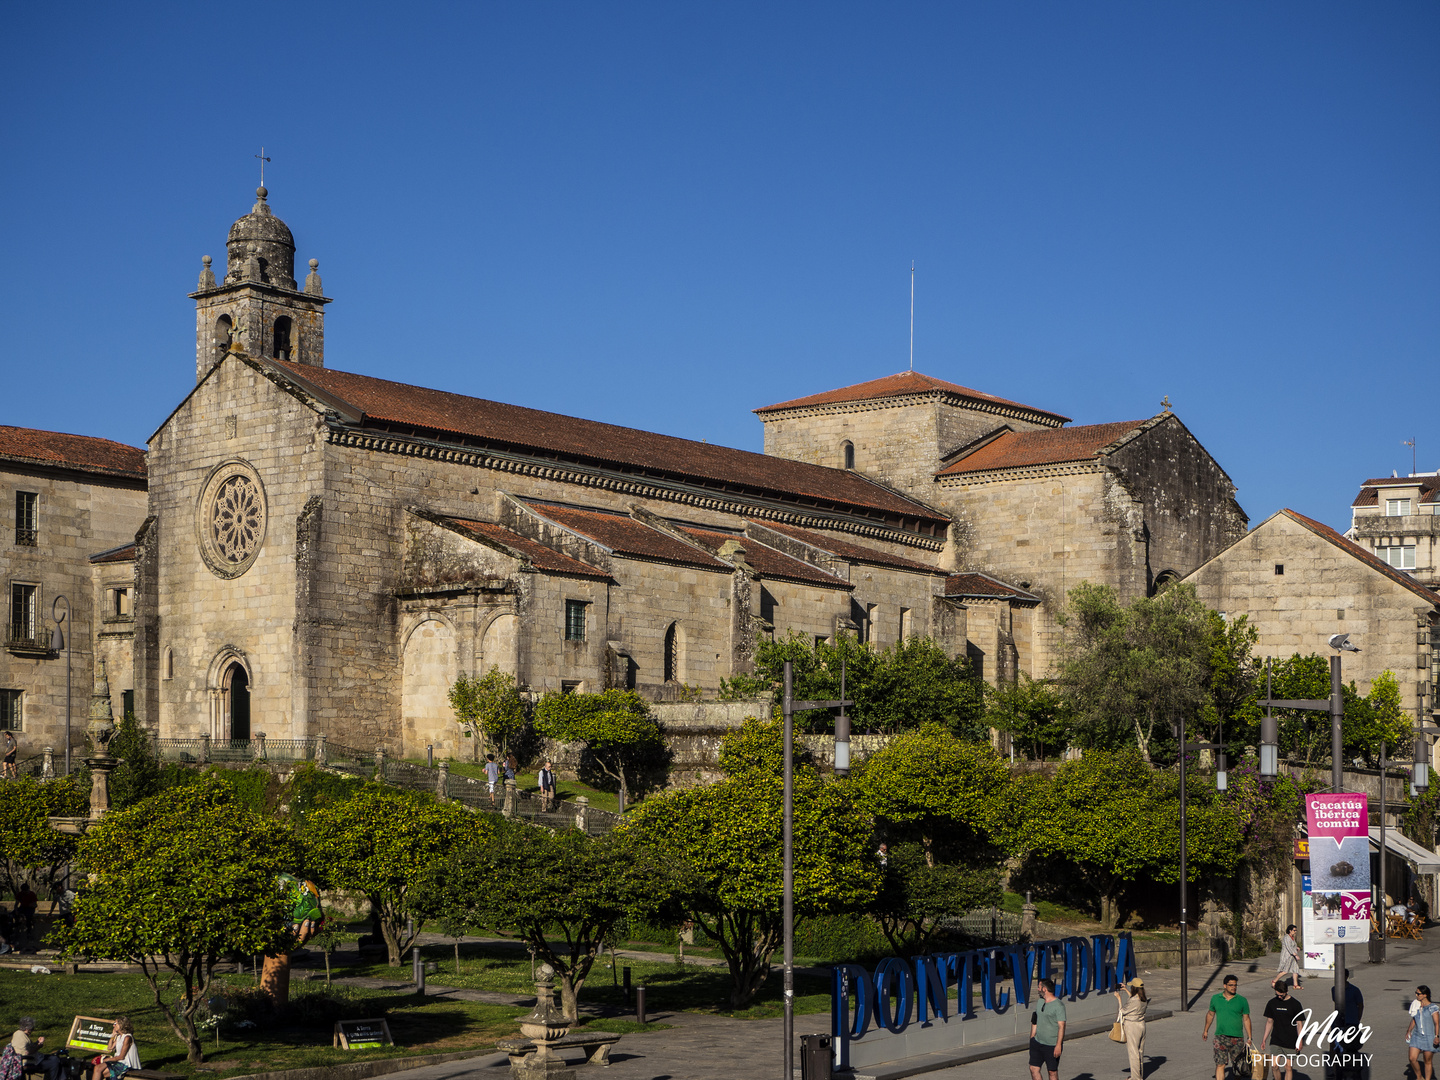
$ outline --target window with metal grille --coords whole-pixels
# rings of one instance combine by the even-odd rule
[[[0,689],[0,730],[6,730],[17,731],[22,730],[22,716],[23,692],[18,689]]]
[[[15,544],[22,546],[37,546],[37,515],[38,493],[17,491],[16,496]]]
[[[578,600],[566,600],[565,639],[569,641],[584,641],[586,629],[586,614],[587,602]]]
[[[1386,499],[1386,516],[1408,516],[1411,512],[1411,500],[1407,498],[1400,499]]]
[[[12,598],[10,615],[9,638],[10,642],[33,644],[36,639],[37,627],[38,585],[22,584],[12,584]]]
[[[679,677],[679,658],[677,624],[671,623],[666,632],[664,642],[664,682],[676,682]]]

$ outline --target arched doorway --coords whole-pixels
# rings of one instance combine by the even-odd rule
[[[402,750],[405,757],[425,757],[427,745],[434,745],[436,756],[455,757],[459,748],[460,730],[449,702],[449,691],[458,676],[455,632],[449,623],[438,618],[426,618],[411,631],[405,643],[402,662],[401,714],[402,724]]]
[[[224,677],[225,697],[225,708],[228,738],[235,740],[247,740],[251,738],[250,721],[250,696],[247,673],[239,663],[232,663],[227,669]]]

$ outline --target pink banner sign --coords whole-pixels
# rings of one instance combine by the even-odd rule
[[[1368,796],[1362,793],[1343,793],[1339,794],[1318,794],[1306,796],[1307,821],[1311,843],[1321,837],[1330,837],[1338,842],[1349,836],[1366,836],[1368,832]]]
[[[1364,793],[1309,794],[1305,798],[1308,829],[1313,931],[1307,931],[1307,945],[1313,936],[1317,941],[1338,944],[1368,941],[1371,906],[1370,861],[1368,827],[1368,798]]]

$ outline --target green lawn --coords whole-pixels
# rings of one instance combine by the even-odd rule
[[[231,1076],[262,1070],[330,1065],[360,1060],[492,1048],[497,1040],[518,1033],[516,1019],[529,1009],[456,1001],[422,1000],[385,992],[325,985],[323,980],[293,981],[289,1013],[279,1019],[256,1014],[249,1029],[222,1024],[217,1048],[214,1031],[205,1034],[206,1061],[234,1064],[197,1073],[186,1061],[185,1045],[177,1039],[157,1007],[143,976],[126,974],[34,975],[27,970],[0,970],[0,997],[9,1021],[27,1014],[36,1019],[36,1033],[47,1037],[47,1049],[60,1047],[76,1014],[106,1018],[128,1015],[135,1024],[137,1046],[144,1066],[190,1075]],[[378,1050],[346,1051],[330,1048],[335,1020],[381,1017],[387,1019],[397,1047]],[[255,986],[253,977],[232,976],[212,986],[212,992],[238,997]]]
[[[592,807],[612,812],[619,812],[618,795],[614,792],[604,791],[579,782],[562,780],[557,783],[557,793],[561,803],[582,795],[588,798]],[[453,760],[448,763],[452,775],[484,780],[485,776],[484,764]],[[517,773],[517,785],[521,792],[539,793],[538,771],[523,771]],[[424,758],[407,759],[411,764],[424,765]]]
[[[1094,925],[1098,928],[1099,923],[1086,912],[1048,901],[1042,900],[1035,903],[1039,919],[1046,922],[1061,924]],[[1024,895],[1008,891],[1003,894],[1000,906],[1002,910],[1017,914],[1021,914],[1025,900]]]

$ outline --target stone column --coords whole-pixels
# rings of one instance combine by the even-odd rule
[[[576,828],[583,832],[587,832],[587,818],[589,803],[588,797],[583,796],[579,796],[574,800],[576,805],[575,818],[575,822]]]
[[[47,746],[42,749],[43,762],[42,763],[42,779],[50,779],[54,777],[54,751],[52,747]]]
[[[376,780],[384,782],[385,751],[383,749],[377,749],[374,753],[374,761],[376,772]]]
[[[315,756],[316,763],[322,765],[326,764],[327,760],[327,736],[322,733],[316,737]]]
[[[1038,909],[1032,902],[1031,893],[1027,890],[1025,903],[1022,907],[1022,915],[1021,932],[1022,938],[1028,941],[1034,941],[1037,931]]]
[[[198,764],[204,765],[208,763],[210,759],[211,736],[207,733],[200,734],[200,747]]]
[[[516,779],[505,779],[504,784],[504,790],[502,806],[502,814],[507,817],[514,817],[517,809],[518,795],[518,788]]]
[[[263,732],[256,732],[253,740],[254,744],[253,755],[254,760],[261,761],[267,760],[266,747],[266,734]]]
[[[449,767],[448,762],[442,760],[437,767],[438,773],[437,777],[436,790],[437,797],[442,801],[446,801],[448,797],[448,783]]]

